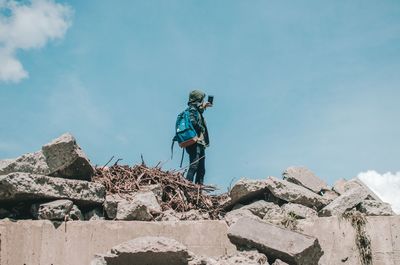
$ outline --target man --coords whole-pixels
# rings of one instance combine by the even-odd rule
[[[196,143],[185,148],[187,153],[189,154],[190,165],[186,177],[189,181],[193,181],[195,175],[195,184],[204,184],[205,166],[205,148],[209,146],[209,139],[207,127],[203,115],[204,110],[208,107],[212,107],[212,104],[208,102],[204,102],[205,93],[199,90],[195,90],[189,93],[189,99],[188,103],[190,116],[190,120],[196,132],[198,137],[198,141]]]

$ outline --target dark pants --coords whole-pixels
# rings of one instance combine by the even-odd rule
[[[194,175],[196,175],[195,182],[197,184],[203,184],[204,182],[205,168],[205,147],[202,145],[198,144],[194,144],[190,146],[185,148],[187,153],[189,154],[190,166],[186,176],[186,178],[193,183]]]

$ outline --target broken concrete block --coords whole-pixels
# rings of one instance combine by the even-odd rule
[[[77,179],[90,181],[92,176],[94,172],[94,168],[85,154],[82,150],[77,144],[75,138],[71,134],[67,133],[60,136],[60,137],[45,145],[41,148],[46,159],[47,164],[50,170],[50,175],[57,177],[72,179]]]
[[[225,221],[228,225],[229,226],[233,224],[239,220],[240,219],[244,217],[256,219],[260,219],[260,218],[249,211],[250,210],[244,209],[235,209],[237,210],[233,210],[227,213],[226,214],[224,218]]]
[[[346,180],[342,178],[338,180],[337,180],[334,185],[333,187],[333,191],[334,191],[340,195],[346,192],[345,187],[346,182],[347,184],[347,180]]]
[[[288,215],[292,215],[297,219],[301,219],[314,218],[319,216],[315,210],[305,206],[298,204],[290,203],[286,203],[288,204],[285,204],[281,207],[284,212]]]
[[[368,191],[361,187],[360,187],[349,190],[337,198],[319,212],[319,216],[340,216],[345,212],[353,208],[367,198],[369,194]]]
[[[84,214],[84,219],[89,221],[100,220],[104,220],[105,218],[104,219],[103,209],[99,207],[97,207],[89,211]]]
[[[314,193],[318,193],[322,190],[328,188],[326,183],[318,177],[311,171],[308,168],[304,167],[289,167],[284,171],[282,175],[283,179],[298,185],[300,185],[314,192]]]
[[[254,200],[258,198],[262,198],[265,192],[266,193],[267,192],[266,187],[265,180],[255,180],[245,179],[246,178],[239,180],[232,188],[230,192],[231,204],[233,205],[237,203],[240,203]]]
[[[269,265],[267,258],[265,255],[254,250],[250,250],[248,251],[240,251],[234,254],[230,255],[226,255],[218,258],[216,261],[215,265],[236,265],[240,264],[253,265]]]
[[[322,193],[322,197],[326,199],[326,200],[330,202],[337,198],[338,196],[339,198],[339,193],[338,195],[335,191],[331,190],[322,190],[321,193]]]
[[[180,220],[196,221],[199,220],[210,220],[210,217],[208,213],[206,212],[202,212],[198,210],[193,209],[186,212],[178,213],[176,213]]]
[[[70,200],[62,199],[60,200],[56,200],[51,202],[39,204],[33,204],[31,208],[31,212],[33,216],[37,219],[42,220],[64,220],[69,214],[73,206],[73,202]]]
[[[156,217],[156,221],[172,221],[176,222],[180,220],[180,217],[178,213],[172,209],[168,209],[170,210],[163,211],[160,215]]]
[[[378,201],[383,202],[372,190],[359,179],[357,177],[346,182],[344,186],[345,192],[349,191],[349,190],[361,187],[367,191],[369,199]]]
[[[232,209],[244,209],[248,210],[255,215],[261,218],[262,218],[267,214],[271,212],[271,210],[276,210],[274,209],[279,208],[279,206],[271,202],[268,202],[263,200],[259,200],[247,205],[237,205]]]
[[[50,170],[46,163],[45,158],[42,152],[38,151],[39,152],[29,153],[25,154],[17,158],[13,159],[0,160],[0,175],[4,175],[15,172],[23,172],[36,174],[47,175],[50,173]]]
[[[359,206],[359,208],[360,212],[364,213],[368,216],[390,216],[395,215],[389,203],[381,202],[373,200],[364,200]]]
[[[78,220],[82,221],[84,220],[84,216],[83,215],[78,207],[79,206],[74,205],[73,206],[70,212],[69,211],[68,220]]]
[[[160,214],[162,210],[153,192],[137,192],[132,195],[128,195],[124,198],[118,195],[108,195],[105,202],[104,207],[108,217],[111,219],[122,220],[132,220],[149,221],[154,219],[153,214]]]
[[[239,220],[228,229],[228,237],[233,243],[240,247],[250,247],[256,249],[269,257],[276,258],[293,265],[317,265],[319,260],[323,253],[317,239],[313,237],[281,228],[271,224],[249,218],[243,218]]]
[[[267,222],[270,223],[278,225],[280,225],[283,220],[285,219],[286,215],[282,208],[275,204],[271,204],[262,219]]]
[[[171,264],[178,265],[187,265],[191,256],[186,246],[173,239],[162,237],[140,237],[116,246],[111,249],[110,253],[96,257],[98,263],[93,263],[103,265],[105,260],[107,265],[130,264],[138,264],[167,265]]]
[[[320,209],[327,205],[329,201],[321,196],[303,187],[284,180],[281,180],[274,177],[270,177],[265,181],[265,185],[274,196],[287,202],[297,203],[312,208]]]
[[[272,265],[289,265],[289,264],[282,261],[278,259],[276,260],[275,261]]]
[[[27,173],[11,173],[7,175],[0,175],[0,202],[19,201],[46,199],[69,199],[80,205],[90,205],[103,203],[105,196],[105,187],[101,184],[85,181],[64,179]]]

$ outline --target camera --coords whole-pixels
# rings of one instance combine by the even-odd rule
[[[208,99],[207,101],[211,104],[213,104],[213,102],[214,96],[210,95],[209,94]]]

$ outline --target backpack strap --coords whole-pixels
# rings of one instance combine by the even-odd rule
[[[182,168],[183,161],[184,157],[184,153],[185,149],[183,147],[182,149],[182,155],[180,164],[180,168]]]

